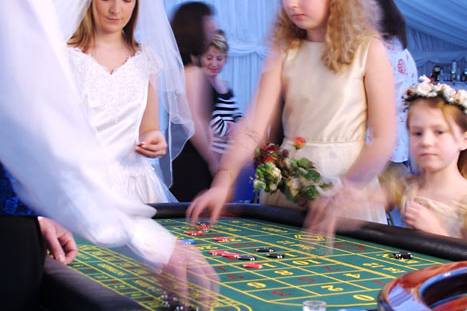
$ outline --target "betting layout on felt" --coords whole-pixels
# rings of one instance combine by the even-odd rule
[[[253,261],[257,260],[257,257],[250,255],[242,255],[238,253],[231,252],[224,250],[212,250],[208,253],[214,256],[221,256],[225,258],[234,259],[245,261]],[[275,253],[276,249],[269,247],[259,247],[254,250],[259,253],[264,253],[267,257],[275,259],[281,259],[285,257],[285,254]],[[201,236],[205,234],[205,232],[209,231],[210,227],[209,223],[203,222],[197,222],[197,230],[187,231],[186,234],[192,236]],[[261,269],[263,265],[256,263],[249,262],[242,265],[244,268],[253,269]],[[221,243],[225,242],[229,242],[232,238],[221,236],[219,237],[214,237],[213,240]],[[194,240],[186,239],[183,242],[186,244],[193,244],[196,242]]]

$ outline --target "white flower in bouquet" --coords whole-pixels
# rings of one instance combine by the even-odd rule
[[[301,186],[302,186],[299,179],[297,178],[288,178],[286,182],[286,188],[291,198],[293,198],[297,197],[300,192]]]
[[[254,190],[263,190],[267,192],[273,192],[277,191],[279,185],[282,179],[281,170],[271,162],[267,162],[262,164],[257,167],[255,176],[254,185]]]

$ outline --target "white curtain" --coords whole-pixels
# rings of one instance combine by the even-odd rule
[[[280,0],[204,0],[203,2],[207,3],[214,7],[215,11],[215,19],[219,27],[226,32],[230,47],[229,58],[225,68],[221,75],[232,87],[242,111],[246,110],[254,93],[262,66],[262,64],[267,52],[267,43],[272,23],[274,22],[280,2]],[[180,3],[187,2],[187,0],[164,0],[169,17],[172,16],[173,11]]]
[[[454,59],[458,64],[458,70],[463,70],[467,65],[467,0],[395,0],[398,6],[406,18],[408,29],[409,48],[413,55],[420,73],[425,74],[430,74],[434,64],[439,64],[443,65],[445,71],[451,70],[449,65]]]

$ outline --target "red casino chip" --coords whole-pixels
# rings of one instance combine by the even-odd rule
[[[240,257],[240,255],[241,254],[237,253],[224,252],[221,256],[226,258],[233,259],[238,259],[236,258]]]
[[[207,224],[200,224],[202,225],[198,225],[197,228],[198,229],[204,231],[208,231],[210,230],[210,226]]]
[[[214,237],[213,240],[217,242],[229,242],[231,239],[232,238],[224,237]]]
[[[262,267],[262,265],[258,263],[246,263],[242,265],[244,268],[251,269],[261,269]]]
[[[186,231],[185,234],[192,236],[200,236],[204,234],[204,231],[199,230],[197,231]]]
[[[227,251],[223,250],[212,250],[208,252],[210,255],[217,256],[221,256],[225,253],[229,253]]]

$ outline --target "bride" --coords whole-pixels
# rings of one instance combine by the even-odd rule
[[[110,156],[116,159],[117,165],[110,166],[111,187],[127,195],[144,203],[176,201],[164,183],[164,176],[170,176],[170,161],[178,154],[171,146],[170,153],[166,156],[168,147],[164,129],[160,123],[160,101],[158,95],[159,80],[165,64],[152,46],[137,42],[135,32],[140,21],[138,15],[142,10],[139,0],[93,0],[76,30],[68,41],[69,51],[73,71],[81,93],[86,116],[98,139]],[[186,127],[181,132],[185,139],[193,132],[188,107],[180,103],[181,109],[172,114],[166,109],[169,121],[182,119]],[[165,173],[160,167],[160,158],[165,157]],[[182,148],[180,143],[175,149]],[[162,40],[157,44],[164,45]],[[170,103],[165,102],[167,108]],[[166,178],[167,185],[170,180]]]

